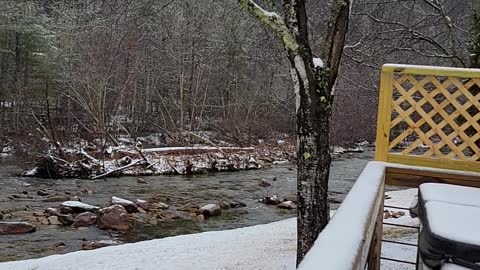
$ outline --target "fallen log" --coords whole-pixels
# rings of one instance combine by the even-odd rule
[[[143,164],[142,160],[138,160],[122,167],[117,168],[113,170],[100,175],[95,176],[91,178],[93,180],[105,177],[112,174],[123,171],[129,168],[134,166]]]

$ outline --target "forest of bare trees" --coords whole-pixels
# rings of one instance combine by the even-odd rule
[[[0,138],[2,143],[27,141],[31,144],[54,143],[65,144],[77,138],[90,140],[101,139],[114,145],[120,136],[136,137],[154,133],[179,144],[187,144],[185,132],[195,133],[211,132],[223,140],[246,145],[258,138],[270,139],[279,133],[295,133],[295,102],[287,55],[273,33],[240,9],[237,1],[149,0],[40,0],[0,0]],[[467,67],[478,67],[479,19],[475,12],[475,1],[433,0],[358,0],[353,4],[348,35],[335,92],[336,100],[333,116],[332,141],[336,144],[373,139],[378,87],[378,71],[383,63],[428,64]],[[312,0],[307,2],[312,52],[319,51],[328,29],[325,11]],[[280,1],[269,1],[272,9],[281,13]]]

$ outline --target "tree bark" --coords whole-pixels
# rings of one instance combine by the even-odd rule
[[[308,23],[305,0],[283,0],[284,19],[273,13],[265,11],[255,3],[250,0],[239,0],[242,7],[254,14],[261,22],[271,27],[281,39],[288,54],[291,66],[291,73],[296,95],[298,154],[297,167],[298,171],[297,180],[298,213],[297,218],[297,265],[301,262],[308,251],[313,245],[319,234],[327,224],[329,220],[328,187],[329,174],[331,159],[329,135],[335,84],[339,68],[349,21],[350,0],[330,0],[331,11],[330,28],[322,48],[322,59],[326,59],[326,63],[322,65],[315,65],[308,35]]]

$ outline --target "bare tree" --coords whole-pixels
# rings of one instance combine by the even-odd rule
[[[297,264],[299,264],[329,220],[329,207],[327,197],[330,163],[331,165],[330,142],[330,121],[334,96],[334,90],[348,27],[349,15],[351,2],[347,0],[324,1],[325,8],[330,7],[329,29],[320,47],[319,58],[315,58],[310,45],[306,4],[304,0],[283,0],[283,18],[276,13],[267,11],[251,0],[238,0],[242,7],[254,15],[264,24],[270,27],[280,38],[288,55],[291,66],[291,74],[296,95],[296,102],[298,149],[298,175],[297,179],[298,201],[297,232],[298,236],[297,255]]]

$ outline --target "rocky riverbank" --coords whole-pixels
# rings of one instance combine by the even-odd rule
[[[50,153],[40,158],[33,169],[27,171],[22,175],[30,177],[53,178],[75,178],[94,179],[107,177],[130,176],[175,175],[182,175],[203,174],[211,172],[220,172],[259,169],[276,164],[292,162],[294,150],[292,144],[285,144],[272,149],[263,147],[240,148],[236,147],[209,147],[205,146],[193,147],[171,147],[142,149],[130,146],[111,147],[102,152],[94,149],[87,150],[83,148],[79,149],[63,149],[56,154]]]
[[[138,199],[130,200],[118,197],[112,196],[108,204],[104,206],[91,205],[80,201],[81,197],[75,196],[69,199],[76,199],[62,202],[55,207],[49,207],[42,211],[34,211],[28,208],[13,210],[2,210],[0,217],[0,235],[34,234],[40,228],[48,226],[61,227],[74,231],[79,231],[89,227],[95,227],[103,231],[124,233],[137,226],[155,226],[161,223],[167,223],[182,220],[187,220],[198,223],[203,223],[212,218],[222,215],[222,212],[230,209],[243,208],[247,206],[244,202],[229,200],[220,200],[215,203],[201,204],[191,202],[186,204],[176,205],[171,205],[153,198],[148,200]],[[102,240],[98,241],[83,239],[81,246],[74,249],[90,250],[118,244],[122,242],[113,240]],[[46,201],[57,201],[63,197],[55,195],[51,196],[48,191],[38,190],[36,196],[30,195],[27,191],[21,194],[25,196],[10,196],[12,200],[23,198],[33,200],[39,197]],[[258,201],[271,206],[291,210],[296,208],[295,203],[286,199],[280,200],[276,194],[266,202],[265,198]],[[55,252],[63,252],[68,246],[63,242],[59,242],[48,248]],[[87,196],[93,191],[87,190],[83,194]],[[24,221],[11,221],[20,219]]]
[[[110,147],[103,151],[94,148],[64,149],[58,150],[56,154],[52,151],[38,159],[34,168],[23,173],[27,177],[54,178],[72,178],[95,179],[108,177],[131,176],[178,175],[204,174],[212,172],[227,172],[245,170],[252,170],[269,167],[273,165],[290,163],[295,160],[295,147],[293,142],[282,141],[274,145],[258,145],[254,147],[243,148],[237,147],[213,147],[207,146],[150,148],[142,149],[137,145]],[[336,158],[351,154],[365,152],[363,147],[369,143],[364,142],[352,148],[332,147],[332,155]]]

